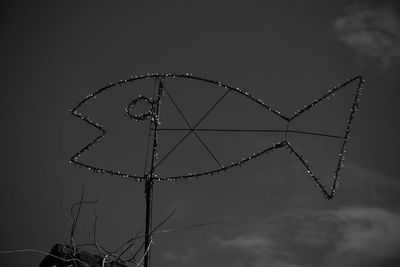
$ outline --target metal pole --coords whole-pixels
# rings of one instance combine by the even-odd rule
[[[146,210],[145,232],[144,261],[144,267],[150,267],[151,239],[152,216],[152,199],[153,183],[150,177],[145,183],[145,188]]]
[[[146,213],[145,224],[145,235],[144,258],[144,267],[150,267],[151,249],[152,238],[151,234],[152,230],[152,211],[153,205],[152,201],[153,195],[153,181],[155,168],[157,157],[157,139],[159,119],[160,109],[160,102],[162,94],[163,88],[163,81],[161,80],[158,87],[156,100],[153,99],[151,110],[152,109],[151,124],[153,131],[153,141],[152,150],[151,167],[146,179],[145,186]]]

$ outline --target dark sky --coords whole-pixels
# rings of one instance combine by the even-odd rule
[[[154,236],[152,266],[248,266],[261,267],[400,266],[400,183],[397,166],[399,149],[398,116],[400,53],[400,25],[399,6],[393,1],[292,1],[141,1],[78,1],[74,3],[18,1],[1,5],[1,99],[1,204],[0,250],[33,249],[48,251],[53,244],[68,242],[70,223],[60,210],[60,202],[67,208],[79,199],[84,184],[88,200],[99,198],[99,204],[83,209],[80,223],[91,230],[94,206],[98,213],[97,240],[107,248],[114,249],[144,227],[144,184],[105,175],[96,174],[69,164],[69,158],[99,133],[67,112],[84,97],[108,83],[147,73],[188,73],[222,81],[250,92],[271,106],[288,115],[340,83],[361,74],[366,80],[358,114],[355,119],[339,189],[335,198],[327,201],[313,185],[302,166],[285,150],[274,152],[224,174],[191,181],[156,183],[154,191],[154,223],[158,223],[175,208],[175,214],[162,228],[166,229],[218,221],[222,224]],[[83,109],[93,119],[102,122],[110,134],[83,159],[101,167],[143,172],[143,145],[146,141],[145,127],[127,119],[123,112],[128,103],[140,94],[151,96],[152,85],[149,81],[113,88]],[[282,128],[281,121],[237,96],[227,99],[204,123],[203,127],[260,128]],[[329,101],[300,119],[293,127],[300,130],[342,133],[355,85],[351,85]],[[201,134],[201,137],[222,161],[234,160],[281,140],[283,136],[267,134]],[[193,125],[224,91],[201,83],[177,80],[165,84]],[[329,187],[339,145],[328,138],[292,135],[291,139]],[[203,169],[215,163],[192,135],[165,164],[163,171],[173,175],[195,168]],[[26,252],[17,254],[0,254],[0,262],[5,266],[31,266],[39,263],[44,255]],[[185,127],[184,122],[166,99],[160,115],[164,126]],[[160,142],[160,153],[166,151],[183,133],[164,134]],[[87,236],[79,232],[75,239],[80,243],[88,242]]]

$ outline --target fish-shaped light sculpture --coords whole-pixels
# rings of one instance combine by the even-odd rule
[[[364,81],[361,76],[354,77],[328,90],[325,94],[298,110],[290,116],[285,115],[244,90],[218,81],[189,74],[155,74],[150,74],[135,76],[109,84],[87,96],[70,111],[73,115],[99,130],[101,134],[70,158],[70,162],[98,173],[115,175],[140,181],[165,181],[172,181],[196,178],[207,175],[213,175],[244,164],[263,155],[282,148],[288,149],[303,166],[305,170],[320,189],[325,197],[329,200],[333,197],[338,186],[339,175],[343,165],[346,148],[349,138],[354,115],[357,110]],[[129,102],[125,109],[126,116],[139,122],[150,120],[152,136],[152,163],[150,169],[142,175],[98,167],[83,162],[79,159],[106,135],[106,130],[101,124],[90,119],[78,111],[82,106],[106,91],[121,85],[145,79],[153,79],[157,85],[152,98],[141,95]],[[251,101],[286,124],[286,129],[274,131],[284,133],[282,139],[248,155],[243,155],[234,162],[222,163],[216,158],[197,133],[201,131],[207,131],[207,129],[199,129],[197,127],[228,94],[236,94]],[[345,130],[341,135],[330,135],[326,133],[315,133],[291,130],[290,123],[303,114],[313,109],[319,104],[333,96],[337,92],[352,83],[357,83],[356,89],[353,96],[351,108],[347,114],[347,118]],[[320,179],[313,171],[311,166],[288,140],[288,133],[310,134],[336,138],[340,140],[340,147],[332,184],[329,189],[321,183]],[[198,81],[213,86],[222,90],[223,94],[197,122],[192,124],[188,121],[182,111],[173,99],[166,86],[171,79],[178,80]],[[178,173],[164,176],[157,173],[158,167],[188,136],[192,134],[202,143],[217,163],[215,167],[207,170],[195,169],[187,173]],[[170,128],[166,126],[160,127],[159,109],[164,98],[170,99],[184,119],[187,126],[185,135],[167,152],[160,159],[157,150],[159,144],[158,135],[161,131],[172,130],[184,130]],[[138,104],[149,106],[149,111],[137,114],[134,110]],[[210,131],[229,131],[229,129],[208,129]]]

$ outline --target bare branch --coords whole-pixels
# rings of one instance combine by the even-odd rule
[[[89,231],[82,227],[78,225],[79,216],[80,214],[81,208],[83,204],[94,204],[98,203],[99,198],[98,198],[94,201],[83,201],[84,199],[85,189],[86,188],[82,187],[82,192],[80,201],[75,203],[71,206],[70,212],[71,216],[70,216],[64,211],[62,202],[60,205],[60,208],[64,216],[68,218],[72,223],[72,225],[70,235],[70,244],[74,251],[74,255],[76,251],[75,247],[77,246],[73,237],[76,229],[78,229],[83,232],[90,236],[90,237],[94,243],[99,254],[103,255],[109,252],[97,242],[96,237],[97,215],[97,214],[94,208],[94,219],[93,233],[92,235]],[[78,207],[78,211],[76,217],[75,217],[74,213],[74,209],[77,205]]]
[[[221,222],[217,222],[205,223],[193,225],[179,228],[174,228],[158,231],[154,233],[154,235],[159,234],[169,233],[177,231],[186,230],[194,228],[196,228],[204,226],[208,226],[217,224],[221,224],[225,222],[219,221]]]
[[[85,192],[85,189],[83,185],[82,188],[82,192],[80,202],[77,203],[80,203],[79,206],[77,214],[77,217],[75,218],[73,211],[75,204],[71,206],[71,211],[70,209],[72,220],[73,218],[73,223],[71,228],[70,237],[71,241],[73,238],[73,236],[75,231],[76,225],[78,221],[81,208],[81,207],[83,200]]]
[[[138,266],[140,266],[141,262],[143,261],[145,257],[149,252],[150,248],[153,243],[152,238],[150,238],[150,242],[147,248],[146,249],[146,250],[140,261],[138,263],[134,263]]]
[[[96,240],[97,221],[98,218],[97,213],[95,208],[93,209],[94,215],[94,220],[93,231],[93,235]]]
[[[175,209],[164,219],[153,229],[149,235],[151,236],[155,231],[169,220],[173,215],[176,211],[176,209]],[[126,244],[130,242],[133,242],[116,258],[118,259],[127,251],[132,247],[133,247],[134,243],[133,241],[140,238],[146,237],[146,235],[140,235],[142,236],[137,236],[132,238],[132,239],[125,243]],[[129,260],[127,261],[134,259],[138,253],[143,247],[144,246],[144,242],[135,254],[133,257],[129,258]]]
[[[120,259],[123,255],[124,254],[129,250],[132,249],[133,251],[134,245],[134,241],[139,238],[138,237],[140,232],[139,231],[136,235],[123,245],[124,248],[121,253],[120,252],[116,258],[116,261]],[[129,245],[128,245],[131,241],[133,243]],[[141,249],[143,247],[142,245]]]
[[[60,204],[60,208],[64,215],[66,217],[72,222],[71,237],[71,246],[73,249],[73,255],[69,255],[72,257],[76,252],[76,247],[87,247],[92,246],[96,248],[99,256],[102,258],[102,265],[113,262],[122,264],[131,263],[139,266],[149,252],[153,239],[138,262],[135,259],[145,246],[145,242],[142,242],[140,246],[135,249],[136,240],[141,239],[146,237],[146,235],[141,233],[142,231],[137,232],[133,237],[126,241],[118,248],[110,252],[98,243],[96,235],[97,231],[97,222],[98,218],[96,209],[93,209],[94,215],[93,232],[91,232],[82,227],[78,223],[79,216],[83,204],[94,204],[98,202],[98,198],[94,201],[84,201],[85,190],[83,187],[81,198],[79,202],[73,204],[71,208],[71,215],[68,215],[63,209],[62,203]],[[154,227],[148,236],[169,233],[177,231],[186,230],[204,226],[206,226],[223,223],[224,222],[215,222],[192,225],[184,227],[167,229],[163,230],[157,230],[162,226],[173,216],[177,209],[172,210],[165,218]],[[93,243],[80,244],[76,244],[73,235],[76,230],[82,231],[90,237]],[[127,252],[131,252],[127,258],[123,257]],[[78,206],[78,210],[75,217],[74,210]]]

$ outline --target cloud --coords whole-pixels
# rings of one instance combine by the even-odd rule
[[[380,63],[381,67],[386,68],[400,58],[400,14],[394,5],[387,1],[382,1],[377,5],[354,5],[346,16],[338,18],[334,21],[334,28],[339,32],[340,40],[356,50],[361,57],[366,56],[377,59]]]
[[[380,259],[393,258],[400,256],[400,215],[377,208],[348,208],[333,212],[331,214],[336,222],[341,224],[340,229],[341,238],[335,245],[335,249],[332,253],[328,255],[328,259],[331,263],[335,259],[347,258],[340,266],[354,266],[354,262],[366,263],[371,262],[376,262]]]
[[[271,239],[267,237],[254,234],[244,234],[246,235],[239,236],[232,239],[227,240],[223,240],[219,239],[214,240],[217,244],[223,248],[232,248],[238,250],[243,251],[248,254],[255,258],[254,266],[264,266],[268,262],[270,257],[271,257],[270,252],[274,249],[275,245]]]
[[[349,207],[331,211],[312,212],[308,211],[287,213],[267,219],[252,229],[232,238],[215,238],[213,242],[219,249],[231,250],[251,256],[253,267],[269,266],[276,267],[315,266],[324,267],[339,266],[343,267],[352,266],[388,266],[400,263],[400,214],[379,208],[369,207]]]
[[[166,251],[163,255],[164,260],[173,262],[187,264],[191,261],[197,256],[198,252],[196,249],[192,248],[188,248],[184,250],[181,250],[178,252],[174,250],[170,250]]]
[[[219,246],[224,249],[232,249],[241,251],[249,255],[253,258],[252,265],[250,266],[259,267],[267,266],[276,267],[298,267],[299,265],[292,264],[288,261],[284,261],[277,259],[274,255],[276,252],[276,246],[279,246],[272,239],[266,236],[257,236],[257,234],[246,234],[229,240],[215,239],[214,242]],[[244,266],[245,264],[237,262],[233,265],[240,266]]]

